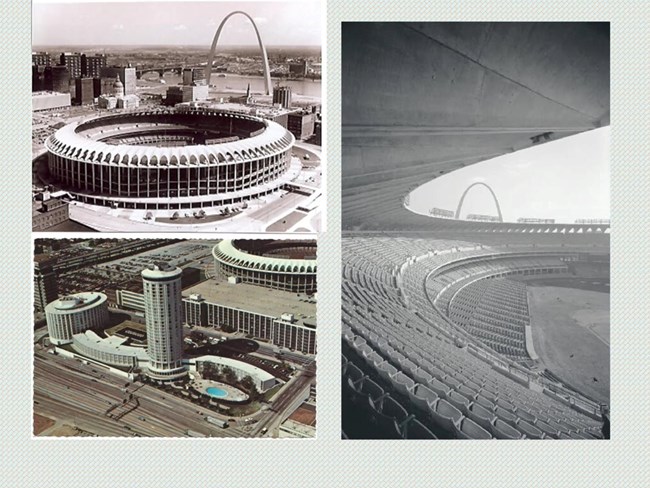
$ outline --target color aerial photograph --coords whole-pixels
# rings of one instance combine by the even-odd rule
[[[348,439],[609,439],[610,435],[610,27],[609,23],[446,22],[442,23],[346,22],[342,23],[342,438]]]
[[[313,438],[316,432],[316,348],[317,252],[315,240],[65,239],[35,239],[34,262],[34,358],[33,435],[41,437],[222,437]]]
[[[32,31],[32,230],[48,232],[268,232],[315,233],[322,229],[323,187],[321,84],[322,70],[321,2],[82,2],[53,2],[34,0]]]

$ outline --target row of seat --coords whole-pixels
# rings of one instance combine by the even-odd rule
[[[473,423],[493,436],[498,437],[490,426],[469,416],[471,411],[483,408],[494,414],[493,422],[502,431],[508,430],[503,423],[517,430],[509,421],[508,414],[516,416],[516,423],[529,431],[528,437],[534,436],[535,430],[546,431],[536,426],[537,422],[552,433],[554,427],[546,428],[548,422],[558,421],[557,436],[583,435],[587,429],[597,429],[598,423],[565,404],[515,381],[509,377],[518,375],[526,384],[526,378],[534,373],[513,369],[515,364],[497,358],[496,353],[476,342],[467,334],[469,347],[459,347],[455,339],[463,335],[431,306],[425,285],[426,279],[432,270],[469,255],[477,256],[504,252],[465,243],[463,252],[446,249],[437,241],[435,254],[429,250],[422,256],[408,256],[408,251],[401,253],[408,258],[399,266],[392,261],[390,269],[399,271],[392,283],[383,283],[384,292],[378,293],[367,286],[357,274],[344,271],[342,294],[343,333],[381,378],[415,404],[416,400],[408,392],[432,390],[442,400],[459,411],[467,421],[462,420],[458,428],[478,432]],[[381,254],[376,250],[385,245],[387,238],[344,238],[344,265],[353,260],[356,268],[370,270],[374,267],[385,267],[385,262],[376,262]],[[346,252],[352,248],[363,249],[363,259],[358,255],[349,260]],[[421,243],[416,247],[427,250],[427,243]],[[401,241],[397,246],[408,246],[408,242]],[[359,241],[350,246],[345,240]],[[440,403],[440,409],[447,409],[445,403]]]

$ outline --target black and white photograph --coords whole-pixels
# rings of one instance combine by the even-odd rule
[[[32,230],[42,232],[266,232],[315,233],[322,229],[324,198],[321,142],[322,106],[322,55],[321,6],[319,2],[127,2],[33,1],[32,38]]]
[[[602,22],[342,22],[342,439],[610,439],[610,23]]]

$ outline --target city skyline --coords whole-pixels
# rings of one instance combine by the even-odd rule
[[[32,35],[32,45],[45,48],[51,46],[112,46],[209,46],[216,29],[223,18],[233,11],[244,10],[255,20],[268,46],[321,46],[321,29],[320,2],[305,1],[301,2],[181,2],[177,1],[133,2],[114,1],[110,2],[46,2],[38,0],[33,4]],[[254,44],[253,28],[246,18],[237,16],[227,22],[220,41],[220,46],[246,46]],[[105,19],[107,29],[97,29],[97,25],[87,19]],[[305,15],[305,6],[313,6],[311,15]]]

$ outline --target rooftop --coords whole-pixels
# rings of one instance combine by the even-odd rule
[[[150,279],[171,278],[180,277],[182,271],[180,268],[173,266],[166,262],[158,261],[150,265],[142,271],[142,276],[146,279]]]
[[[139,361],[150,361],[145,349],[141,347],[135,347],[123,344],[128,340],[125,338],[121,338],[114,336],[107,338],[103,338],[92,331],[88,330],[83,333],[76,334],[73,336],[75,343],[85,345],[95,350],[113,354],[118,354],[126,356],[133,356],[137,357]]]
[[[316,309],[316,304],[304,301],[306,297],[298,294],[249,284],[231,284],[225,281],[211,279],[200,283],[184,290],[182,295],[187,298],[191,294],[201,294],[207,303],[208,302],[279,318],[284,313],[293,313],[298,324],[303,325],[305,320],[310,323],[315,323]]]

